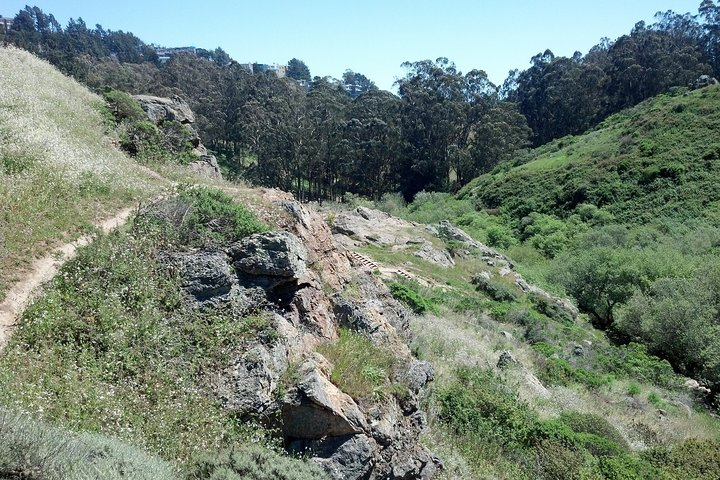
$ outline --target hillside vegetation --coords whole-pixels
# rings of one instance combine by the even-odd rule
[[[507,251],[525,277],[555,292],[570,295],[595,326],[606,331],[620,345],[633,341],[646,345],[649,352],[670,362],[676,371],[698,379],[716,392],[720,387],[718,330],[720,323],[720,278],[718,210],[720,192],[717,185],[720,142],[717,132],[720,125],[720,87],[712,86],[690,92],[680,89],[673,94],[661,95],[613,116],[593,131],[576,137],[567,137],[516,157],[493,172],[476,178],[455,197],[438,193],[421,193],[407,206],[394,197],[387,197],[377,206],[409,219],[428,223],[450,218],[482,241]]]
[[[720,85],[692,91],[678,89],[673,93],[652,98],[631,109],[613,115],[592,131],[579,136],[569,136],[552,142],[515,159],[516,167],[509,162],[491,174],[480,176],[466,187],[460,196],[471,195],[479,208],[499,208],[517,228],[523,218],[532,213],[551,214],[564,219],[576,214],[583,216],[593,206],[599,208],[592,214],[609,223],[641,224],[675,221],[699,220],[717,226],[720,221],[720,186],[717,181],[720,170]]]
[[[88,229],[93,221],[160,191],[164,182],[120,152],[104,134],[106,128],[99,110],[101,99],[45,62],[21,49],[0,47],[0,70],[2,74],[2,87],[0,91],[0,221],[0,297],[32,260],[55,244]]]

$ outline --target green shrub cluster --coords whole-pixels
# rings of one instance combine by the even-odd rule
[[[591,389],[595,389],[610,384],[614,378],[610,375],[606,375],[600,374],[588,369],[575,366],[565,359],[559,358],[548,358],[538,373],[538,378],[544,383],[550,385],[569,385],[573,383],[579,383]]]
[[[256,445],[248,445],[215,454],[205,454],[192,459],[187,468],[185,478],[187,480],[204,480],[209,479],[220,480],[319,480],[328,478],[325,472],[319,467],[311,462],[297,459],[276,453],[266,448]]]
[[[407,305],[415,313],[419,315],[429,312],[437,313],[437,303],[432,299],[427,297],[421,293],[421,286],[415,281],[409,281],[403,280],[390,282],[388,286],[393,297]]]
[[[629,344],[616,346],[608,345],[597,354],[595,359],[600,369],[612,374],[626,376],[663,387],[673,387],[678,385],[679,380],[668,361],[648,354],[646,346],[631,341]]]
[[[439,408],[439,419],[458,446],[475,467],[482,468],[487,462],[496,464],[503,459],[522,468],[518,478],[568,479],[579,478],[636,479],[676,479],[691,478],[708,479],[720,478],[720,441],[688,440],[670,448],[656,448],[637,453],[631,452],[628,443],[617,429],[599,415],[568,411],[553,419],[542,419],[493,373],[478,367],[464,367],[457,370],[454,381],[433,393]]]
[[[482,275],[476,275],[472,277],[472,282],[476,287],[479,290],[487,294],[489,297],[498,302],[512,302],[520,298],[521,294],[516,288],[502,279],[495,276],[488,278]]]
[[[189,186],[185,185],[178,187],[178,197],[181,202],[178,208],[187,207],[182,213],[181,223],[176,227],[180,234],[182,243],[199,246],[208,243],[227,243],[236,241],[251,234],[267,231],[267,227],[246,207],[236,202],[220,189],[207,187]]]

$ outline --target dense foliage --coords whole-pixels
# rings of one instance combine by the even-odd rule
[[[438,392],[441,420],[450,433],[459,441],[459,449],[479,468],[483,458],[495,458],[498,463],[504,458],[512,459],[512,466],[507,464],[506,469],[512,478],[575,479],[584,478],[633,479],[656,478],[715,478],[720,472],[720,466],[716,458],[719,446],[717,441],[688,440],[672,448],[656,447],[640,453],[631,453],[622,435],[604,418],[597,415],[568,411],[554,419],[540,419],[534,411],[503,384],[502,379],[480,368],[460,368],[456,373],[456,381]],[[478,469],[477,474],[486,473]]]
[[[384,193],[401,190],[408,201],[420,190],[450,191],[495,166],[531,141],[536,145],[594,126],[606,116],[676,86],[686,86],[704,73],[718,74],[718,21],[720,9],[712,0],[704,0],[697,16],[667,12],[658,15],[654,25],[637,24],[631,33],[612,41],[605,39],[584,55],[578,53],[571,58],[557,57],[549,51],[534,56],[529,70],[512,72],[502,88],[492,84],[481,69],[464,74],[445,58],[404,63],[408,73],[397,82],[399,96],[377,90],[371,80],[358,72],[346,71],[342,80],[312,77],[308,66],[296,57],[288,62],[287,78],[280,79],[270,72],[251,74],[220,49],[172,54],[166,64],[158,61],[155,50],[130,33],[88,27],[81,19],[71,20],[64,30],[52,16],[35,7],[27,7],[16,15],[11,31],[1,34],[3,39],[33,51],[98,91],[110,87],[134,93],[178,94],[188,99],[198,118],[198,126],[205,143],[219,155],[226,168],[253,181],[295,192],[299,198],[338,198],[348,191],[377,199]],[[674,173],[659,172],[660,177]]]

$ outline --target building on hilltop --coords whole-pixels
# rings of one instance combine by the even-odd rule
[[[0,15],[0,31],[4,33],[8,32],[11,28],[13,23],[13,19]]]
[[[273,64],[248,63],[244,63],[239,65],[252,75],[258,74],[266,72],[271,72],[275,74],[278,78],[282,78],[286,77],[287,73],[287,65]]]
[[[197,55],[197,48],[192,46],[186,47],[155,47],[155,51],[158,56],[158,60],[163,63],[168,61],[173,54],[188,53],[193,55]]]

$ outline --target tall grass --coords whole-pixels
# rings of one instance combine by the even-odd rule
[[[0,49],[0,71],[3,77],[0,92],[0,299],[28,262],[68,235],[73,235],[87,227],[91,222],[134,200],[148,195],[158,189],[158,181],[117,150],[105,136],[101,115],[96,108],[101,100],[78,83],[63,75],[53,67],[22,50],[5,47]]]

